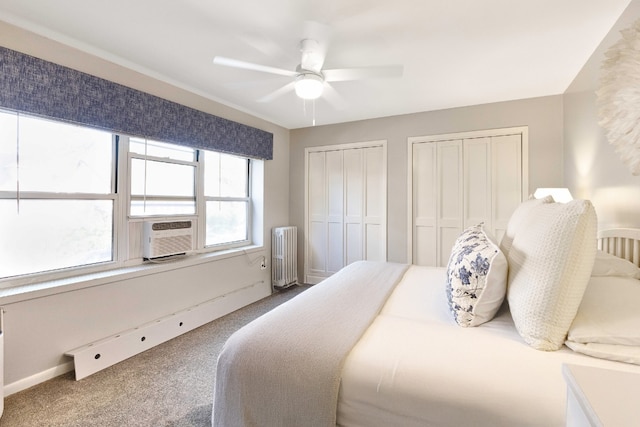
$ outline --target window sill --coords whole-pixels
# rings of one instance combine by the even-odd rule
[[[263,251],[265,247],[253,245],[216,252],[190,255],[156,263],[148,262],[135,266],[119,268],[94,273],[75,276],[67,278],[27,284],[0,289],[0,305],[5,305],[93,287],[100,286],[128,279],[161,273],[167,271],[178,269],[239,256],[244,256]]]

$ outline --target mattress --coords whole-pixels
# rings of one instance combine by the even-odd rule
[[[561,372],[562,363],[602,367],[640,373],[640,366],[594,358],[576,353],[566,347],[554,352],[543,352],[529,347],[518,334],[505,304],[493,320],[474,328],[458,327],[448,309],[444,285],[446,272],[444,268],[411,266],[371,325],[349,354],[343,367],[338,406],[338,426],[457,426],[465,425],[484,426],[565,426],[566,387]]]

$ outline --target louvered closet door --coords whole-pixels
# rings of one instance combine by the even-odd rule
[[[316,283],[333,274],[350,263],[361,260],[386,260],[386,161],[385,148],[381,146],[374,146],[329,150],[320,148],[307,153],[307,233],[305,275],[305,283]]]

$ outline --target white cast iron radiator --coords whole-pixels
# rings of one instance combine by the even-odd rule
[[[272,229],[272,284],[274,288],[285,288],[297,284],[298,279],[297,270],[297,227],[293,226],[277,227]]]

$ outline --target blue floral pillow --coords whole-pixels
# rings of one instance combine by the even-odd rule
[[[455,320],[460,326],[467,327],[477,326],[492,319],[502,304],[506,293],[508,270],[508,264],[506,258],[494,240],[485,232],[483,223],[468,228],[457,239],[452,250],[447,269],[447,283],[446,287],[449,305]]]

